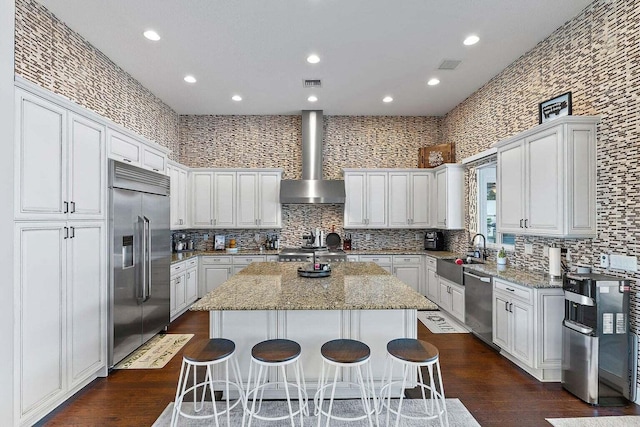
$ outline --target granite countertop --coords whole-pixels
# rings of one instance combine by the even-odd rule
[[[553,279],[544,274],[532,272],[510,266],[499,266],[494,262],[488,262],[484,264],[471,264],[465,265],[465,269],[473,270],[493,276],[514,283],[533,288],[562,288],[562,279]]]
[[[191,310],[199,311],[222,310],[327,310],[406,309],[437,310],[437,305],[424,297],[374,263],[366,263],[358,262],[333,264],[330,278],[303,278],[298,276],[297,269],[308,264],[291,262],[283,263],[253,263],[235,275],[191,306]]]

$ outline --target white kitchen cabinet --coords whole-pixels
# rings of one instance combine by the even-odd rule
[[[392,274],[393,272],[393,259],[392,255],[359,255],[359,262],[371,262],[375,263],[381,267],[386,271]]]
[[[463,323],[465,320],[465,296],[464,287],[443,278],[439,277],[438,284],[439,282],[439,302],[437,302],[441,309],[445,310]]]
[[[198,258],[196,257],[184,261],[172,264],[170,268],[170,319],[173,321],[187,310],[192,303],[198,298],[198,284],[197,280],[198,262]]]
[[[208,170],[191,171],[190,177],[191,183],[191,226],[205,228],[235,228],[236,224],[236,173],[232,170],[220,170],[216,171]]]
[[[232,257],[233,265],[233,274],[237,273],[253,262],[266,262],[266,256],[262,255],[235,255]]]
[[[497,180],[497,226],[499,231],[507,233],[563,237],[596,237],[596,213],[595,196],[596,174],[596,128],[599,118],[586,116],[566,116],[528,130],[496,144],[498,149]]]
[[[280,183],[282,174],[282,170],[264,170],[260,171],[250,170],[237,172],[237,226],[243,228],[267,228],[272,229],[281,227],[281,205],[279,201]]]
[[[393,275],[408,285],[417,292],[421,292],[424,273],[423,272],[423,260],[421,255],[393,255]]]
[[[463,229],[465,225],[464,222],[464,165],[458,164],[444,164],[434,169],[435,178],[434,189],[432,192],[432,201],[433,205],[432,216],[432,226],[441,229]]]
[[[15,150],[16,159],[15,177],[16,181],[15,202],[15,219],[20,220],[30,220],[103,219],[105,214],[106,195],[105,126],[31,93],[17,88],[15,94],[16,119]]]
[[[430,215],[431,205],[430,201],[431,181],[434,175],[429,171],[422,170],[418,171],[389,171],[389,228],[424,228],[430,226]]]
[[[199,296],[202,297],[229,279],[233,273],[233,264],[231,256],[202,256],[200,259],[200,263],[198,277]]]
[[[349,170],[345,169],[344,174],[346,198],[344,212],[344,228],[358,228],[363,229],[387,228],[388,224],[388,197],[387,193],[388,189],[388,174],[386,171],[366,170]]]
[[[158,173],[165,174],[167,166],[167,150],[160,146],[151,142],[144,141],[141,137],[136,137],[135,135],[109,127],[107,132],[108,148],[108,157],[121,162],[127,163],[153,171]]]
[[[19,411],[17,415],[21,424],[30,424],[50,411],[86,384],[104,373],[106,362],[106,272],[105,229],[102,222],[76,222],[52,221],[44,223],[17,223],[15,236],[16,248],[15,303],[17,308],[15,318],[15,335],[21,341],[15,347],[15,394]]]
[[[437,260],[433,257],[427,256],[425,261],[426,265],[426,281],[425,285],[426,289],[423,295],[424,295],[433,302],[437,304],[439,301],[439,277],[437,274]]]
[[[188,211],[187,207],[188,181],[188,171],[176,162],[169,162],[167,166],[168,174],[170,178],[170,212],[171,230],[188,228]]]
[[[501,348],[501,353],[540,381],[560,381],[562,343],[562,321],[564,314],[564,300],[562,288],[532,288],[508,282],[494,277],[493,300],[493,342]]]

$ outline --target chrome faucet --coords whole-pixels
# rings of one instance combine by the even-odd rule
[[[480,233],[476,233],[472,238],[470,244],[472,248],[474,244],[475,240],[478,236],[482,237],[483,243],[483,249],[481,254],[476,258],[481,258],[484,262],[487,258],[486,243],[486,239],[484,235]]]

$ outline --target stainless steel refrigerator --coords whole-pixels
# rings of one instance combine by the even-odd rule
[[[109,316],[109,367],[112,367],[156,334],[166,328],[170,321],[170,259],[171,255],[170,240],[170,180],[168,176],[116,161],[109,160],[109,235],[110,239]]]

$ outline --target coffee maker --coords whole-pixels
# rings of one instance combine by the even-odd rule
[[[424,250],[440,251],[444,250],[444,235],[442,231],[427,231],[425,235]]]

